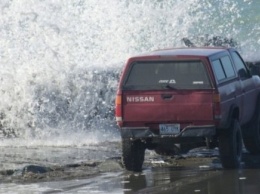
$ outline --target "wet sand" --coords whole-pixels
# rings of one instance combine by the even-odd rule
[[[226,170],[222,169],[218,156],[217,149],[208,150],[204,148],[195,149],[187,154],[180,155],[173,157],[166,157],[160,156],[151,151],[146,151],[145,161],[142,173],[134,173],[125,171],[122,167],[120,158],[121,152],[121,147],[120,142],[108,142],[100,144],[81,147],[25,147],[1,148],[0,158],[2,162],[0,166],[0,193],[15,191],[18,193],[74,193],[78,192],[85,193],[187,193],[232,193],[236,194],[253,193],[260,193],[260,188],[258,182],[260,175],[260,156],[254,156],[244,152],[240,170]]]

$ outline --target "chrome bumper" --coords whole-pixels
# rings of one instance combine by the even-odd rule
[[[184,128],[180,133],[172,135],[161,135],[153,132],[150,128],[146,127],[122,127],[121,130],[121,137],[124,138],[130,138],[134,139],[145,138],[160,138],[169,137],[173,138],[192,137],[211,137],[215,135],[216,133],[216,129],[214,125],[204,125],[202,126],[189,126]]]

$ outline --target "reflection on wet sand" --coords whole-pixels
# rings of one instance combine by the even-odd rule
[[[7,148],[1,150],[0,158],[2,159],[0,174],[0,193],[28,193],[89,193],[107,194],[110,193],[117,194],[148,193],[163,194],[167,193],[188,194],[249,194],[260,194],[260,185],[258,182],[260,179],[260,156],[248,154],[245,150],[244,152],[240,170],[224,170],[221,166],[218,156],[218,150],[214,149],[210,150],[202,148],[193,150],[187,154],[171,157],[163,157],[158,155],[153,152],[147,152],[143,172],[141,173],[134,173],[123,170],[121,165],[120,154],[120,142],[114,142],[84,147],[66,148],[52,147],[30,148]]]
[[[141,193],[149,193],[168,194],[166,193],[187,194],[195,193],[204,194],[256,194],[260,193],[260,184],[258,183],[260,179],[260,172],[259,168],[248,168],[246,162],[241,169],[236,170],[210,169],[206,170],[202,170],[198,168],[186,168],[158,167],[149,169],[151,170],[146,170],[141,174],[129,174],[124,176],[124,194]]]

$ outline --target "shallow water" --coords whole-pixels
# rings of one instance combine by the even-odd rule
[[[0,158],[2,162],[0,168],[0,193],[103,193],[122,193],[126,194],[137,193],[225,193],[243,194],[250,193],[254,194],[259,193],[260,189],[258,182],[260,174],[260,156],[255,156],[248,154],[244,149],[242,167],[237,170],[224,170],[218,158],[218,149],[195,148],[188,153],[172,157],[163,157],[158,155],[151,151],[146,151],[145,161],[142,173],[134,173],[126,171],[122,168],[120,157],[121,153],[120,142],[115,141],[79,147],[37,147],[31,148],[21,147],[17,147],[2,149],[0,153]]]
[[[257,169],[246,169],[223,171],[222,169],[214,168],[207,168],[199,166],[185,167],[150,167],[146,169],[141,173],[135,174],[128,172],[111,172],[103,173],[92,178],[84,179],[78,179],[76,178],[72,180],[45,182],[24,184],[11,183],[0,185],[0,191],[3,193],[28,193],[28,191],[31,193],[95,193],[104,194],[109,193],[118,194],[147,193],[183,193],[181,194],[200,193],[206,194],[213,193],[246,194],[248,193],[253,194],[259,193],[260,189],[258,182],[260,175],[260,171]]]

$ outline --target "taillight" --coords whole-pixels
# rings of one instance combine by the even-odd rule
[[[122,95],[117,95],[115,101],[115,106],[116,106],[115,110],[115,114],[116,120],[118,126],[122,126],[122,120],[123,122],[122,117]]]
[[[220,95],[221,94],[213,94],[213,102],[216,103],[220,103],[221,100]]]
[[[221,99],[220,94],[216,93],[218,94],[213,94],[213,101],[214,115],[214,119],[216,120],[220,120],[222,118],[221,113],[221,109],[220,105]]]

